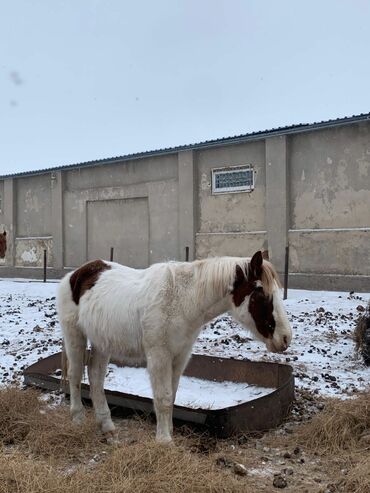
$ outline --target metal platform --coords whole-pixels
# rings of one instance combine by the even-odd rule
[[[214,381],[229,381],[252,384],[277,389],[262,397],[230,407],[215,410],[207,409],[196,409],[175,405],[173,415],[176,420],[205,426],[219,437],[227,437],[233,434],[267,430],[278,426],[288,414],[294,397],[294,378],[291,366],[276,363],[256,362],[197,355],[193,355],[183,375]],[[61,381],[53,375],[56,370],[61,368],[61,353],[57,353],[39,361],[24,370],[24,380],[25,384],[49,390],[57,390],[61,388]],[[152,399],[105,389],[107,399],[109,404],[134,411],[149,413],[154,413]],[[88,384],[82,384],[82,397],[89,400],[89,388]],[[134,366],[120,362],[119,366]]]

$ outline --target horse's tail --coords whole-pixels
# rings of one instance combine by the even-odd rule
[[[70,350],[76,345],[76,339],[82,338],[77,327],[78,308],[72,298],[70,282],[71,273],[69,273],[60,282],[57,294],[57,310],[62,332],[63,339],[62,342],[61,365],[61,373],[60,388],[63,393],[69,393],[69,369],[74,368],[75,364],[74,360],[75,356],[73,351]],[[78,344],[81,348],[81,354],[84,349],[84,340],[82,343]]]

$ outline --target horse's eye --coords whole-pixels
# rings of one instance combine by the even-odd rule
[[[272,333],[274,330],[274,326],[270,323],[267,324],[267,329]]]

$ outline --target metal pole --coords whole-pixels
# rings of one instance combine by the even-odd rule
[[[288,279],[289,259],[289,245],[287,245],[285,251],[285,259],[284,278],[284,300],[287,299],[288,291]]]
[[[111,247],[110,252],[110,261],[113,261],[114,255],[114,247]]]
[[[44,284],[46,282],[47,274],[47,251],[48,250],[44,249],[43,260],[43,280]]]
[[[189,248],[187,245],[185,248],[185,257],[187,263],[189,260]]]

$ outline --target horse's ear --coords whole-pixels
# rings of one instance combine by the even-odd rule
[[[250,265],[251,271],[256,279],[261,279],[262,273],[262,267],[263,259],[261,251],[257,251],[253,256],[251,260]]]
[[[3,234],[3,236],[6,236],[6,231],[4,229]]]
[[[245,281],[245,275],[243,270],[238,264],[236,267],[234,284],[233,288],[235,289],[237,287]]]

